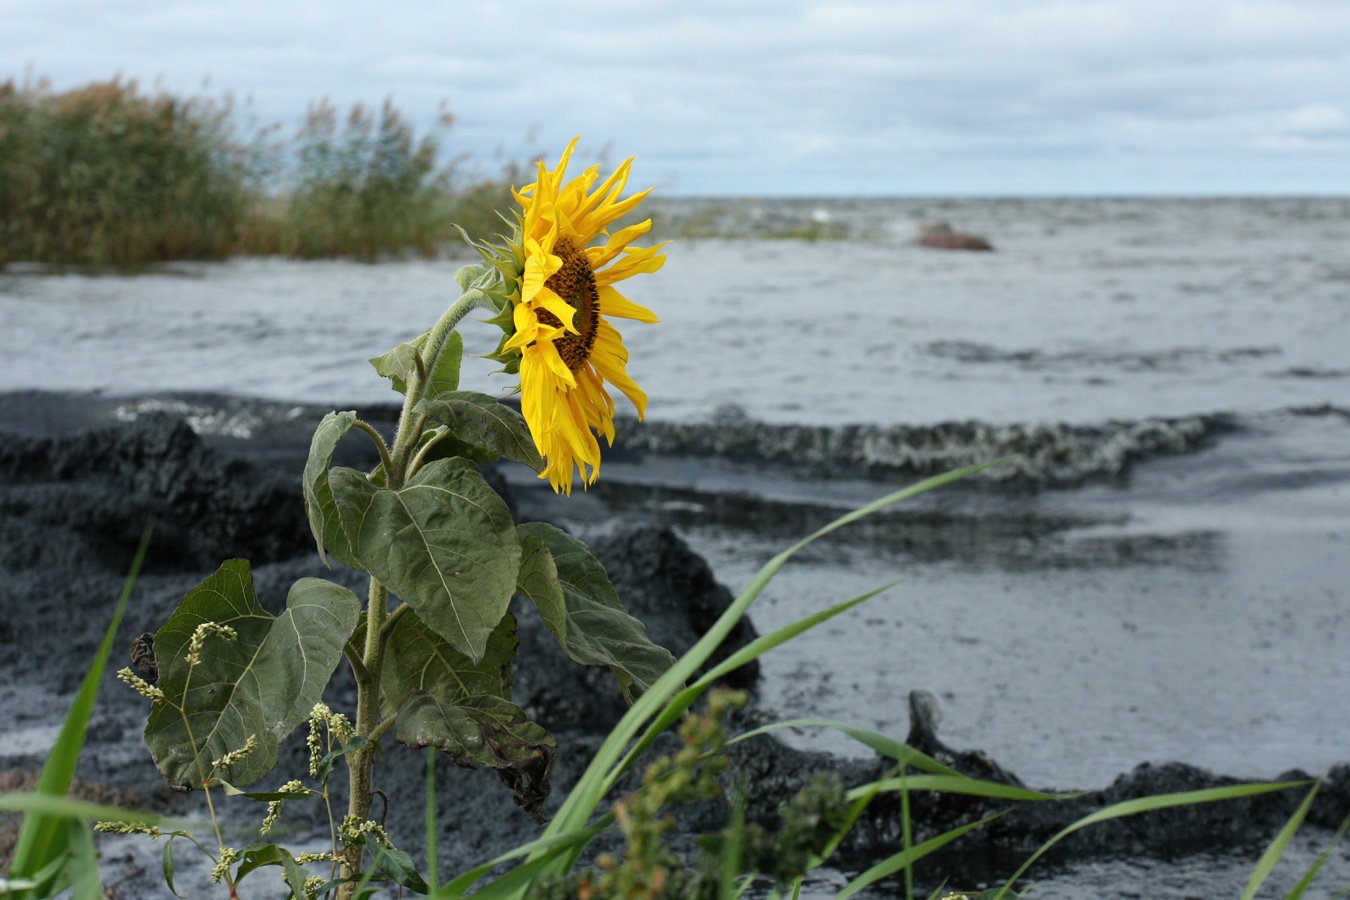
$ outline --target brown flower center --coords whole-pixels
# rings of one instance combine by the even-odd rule
[[[573,323],[578,333],[567,332],[553,341],[561,358],[571,371],[578,371],[587,361],[595,341],[600,321],[600,304],[594,273],[585,252],[569,238],[564,237],[557,241],[553,252],[562,259],[562,266],[545,282],[545,286],[552,290],[577,311]],[[563,323],[546,309],[537,309],[539,322],[555,327],[562,327]]]

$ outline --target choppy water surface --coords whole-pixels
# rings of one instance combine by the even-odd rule
[[[674,525],[736,590],[771,554],[840,511],[912,479],[915,458],[934,466],[1003,453],[1020,454],[1011,477],[933,494],[809,550],[773,583],[752,614],[762,631],[900,577],[897,588],[767,659],[764,702],[788,715],[827,715],[904,735],[907,691],[924,687],[944,699],[948,743],[982,747],[1033,785],[1098,787],[1139,762],[1177,759],[1247,778],[1350,761],[1350,652],[1350,264],[1350,200],[1162,201],[1158,200],[916,201],[730,203],[741,230],[802,221],[844,222],[867,239],[853,242],[711,239],[673,243],[664,273],[634,281],[629,295],[659,311],[663,325],[624,327],[635,377],[651,395],[650,417],[591,493],[561,503],[520,477],[526,501],[588,534],[622,518],[656,518]],[[39,387],[129,393],[196,390],[331,405],[393,399],[364,362],[429,325],[452,298],[454,262],[357,265],[248,260],[162,268],[135,277],[16,272],[0,275],[0,389]],[[991,239],[995,253],[943,253],[911,245],[918,223],[938,218]],[[830,735],[798,735],[799,743],[846,753],[863,752]],[[480,363],[467,380],[493,393],[507,385]],[[470,351],[495,343],[484,325],[465,335]],[[245,424],[197,409],[203,429]],[[1160,875],[1150,895],[1169,895]]]

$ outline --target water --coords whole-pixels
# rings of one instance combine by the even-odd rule
[[[825,715],[904,735],[907,691],[924,687],[943,699],[948,743],[981,747],[1033,785],[1061,788],[1101,786],[1139,762],[1177,759],[1240,777],[1270,777],[1295,766],[1314,772],[1350,760],[1350,719],[1344,701],[1350,666],[1350,347],[1350,200],[747,201],[730,206],[734,226],[751,231],[806,220],[844,222],[867,238],[857,242],[712,239],[674,243],[664,272],[623,285],[663,317],[661,326],[623,325],[634,377],[651,394],[650,418],[633,443],[684,439],[679,454],[614,455],[591,493],[558,502],[526,476],[514,479],[529,505],[590,534],[625,518],[672,523],[736,590],[770,555],[835,514],[916,477],[876,445],[902,425],[960,457],[980,450],[1038,452],[1054,465],[1022,467],[1012,479],[932,494],[809,550],[774,582],[751,613],[761,632],[900,577],[897,588],[765,660],[764,703],[790,716]],[[452,298],[454,261],[378,265],[244,260],[220,264],[170,266],[134,276],[11,272],[0,276],[0,390],[39,387],[128,394],[200,390],[330,406],[394,399],[364,362],[429,325]],[[991,254],[930,252],[909,243],[919,223],[940,218],[990,238]],[[702,453],[742,427],[776,463]],[[822,467],[810,444],[872,448],[844,466]],[[466,385],[497,394],[509,383],[475,360]],[[865,752],[832,734],[799,734],[793,741],[842,753]],[[978,440],[931,427],[969,420],[988,426]],[[466,329],[470,352],[496,344],[486,325]],[[244,421],[201,408],[198,420],[206,430]],[[794,425],[829,426],[808,441]]]

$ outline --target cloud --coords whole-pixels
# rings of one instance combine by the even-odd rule
[[[1124,0],[959,0],[908,4],[879,0],[725,3],[517,2],[490,4],[265,3],[260,0],[159,4],[134,0],[11,0],[0,59],[19,60],[65,87],[118,73],[197,92],[207,76],[215,89],[251,97],[257,116],[295,122],[308,102],[329,94],[340,105],[392,96],[411,119],[430,126],[443,100],[456,112],[455,149],[522,153],[542,147],[554,153],[575,133],[585,133],[590,153],[609,145],[640,158],[635,176],[688,193],[1203,192],[1350,191],[1343,155],[1350,90],[1350,5],[1338,0]]]

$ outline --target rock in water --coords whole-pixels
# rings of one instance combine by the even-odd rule
[[[985,238],[972,234],[953,230],[949,223],[938,222],[922,226],[917,242],[919,245],[936,249],[950,250],[993,251],[993,246]]]

